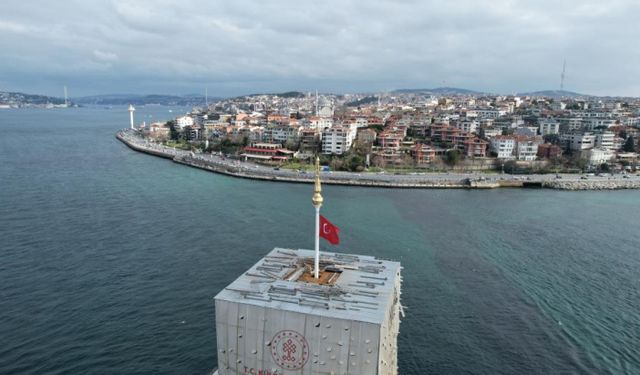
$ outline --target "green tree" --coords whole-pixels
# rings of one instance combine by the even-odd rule
[[[507,173],[512,174],[518,171],[518,166],[517,162],[513,160],[509,160],[509,161],[504,162],[503,167],[504,172]]]
[[[599,165],[598,170],[601,172],[607,173],[610,172],[610,168],[608,164],[606,163],[602,163],[604,164]]]
[[[457,165],[460,162],[462,155],[460,151],[456,149],[453,149],[446,152],[445,160],[448,165],[453,166]]]
[[[165,126],[169,127],[170,133],[170,139],[174,140],[178,140],[180,135],[177,129],[176,128],[176,124],[174,120],[173,120],[166,122]]]
[[[349,157],[347,161],[347,165],[349,170],[352,171],[362,171],[364,168],[364,158],[358,155],[353,154]]]
[[[633,137],[634,136],[628,136],[628,137],[622,148],[624,152],[634,152],[635,150],[635,143]]]

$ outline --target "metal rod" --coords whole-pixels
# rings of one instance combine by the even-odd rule
[[[319,260],[320,256],[319,243],[319,232],[320,226],[319,221],[320,221],[319,217],[320,207],[316,205],[315,209],[316,213],[315,214],[315,253],[314,272],[314,276],[316,279],[319,278]]]

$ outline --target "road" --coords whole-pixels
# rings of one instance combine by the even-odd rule
[[[579,174],[544,174],[516,175],[493,173],[471,172],[464,173],[458,172],[443,172],[411,173],[405,174],[378,172],[379,173],[367,172],[358,173],[352,172],[332,171],[330,172],[321,172],[323,181],[346,181],[377,182],[415,185],[424,184],[451,184],[462,183],[466,181],[482,181],[488,183],[503,181],[523,181],[532,183],[557,180],[568,181],[636,181],[640,182],[640,176],[619,174],[602,176]],[[299,180],[310,180],[314,177],[310,172],[276,168],[228,158],[218,154],[198,153],[173,148],[156,143],[128,130],[118,133],[124,140],[141,148],[158,153],[187,162],[193,161],[220,168],[226,168],[230,171],[246,175]]]

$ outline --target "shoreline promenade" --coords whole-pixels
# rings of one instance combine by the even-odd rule
[[[586,177],[580,174],[562,174],[560,179],[553,174],[536,174],[523,176],[479,173],[429,173],[399,174],[340,172],[323,172],[323,184],[371,187],[398,188],[440,188],[483,189],[507,187],[534,188],[547,188],[567,190],[595,190],[640,189],[640,176],[629,175],[625,178],[621,175],[605,177],[592,176]],[[296,183],[314,183],[313,174],[291,170],[275,170],[271,167],[227,158],[211,154],[199,154],[189,151],[179,150],[149,141],[131,130],[121,130],[115,137],[133,150],[169,159],[177,163],[235,177],[259,180]]]

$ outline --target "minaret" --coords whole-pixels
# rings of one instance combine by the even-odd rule
[[[134,129],[134,113],[135,109],[131,103],[128,108],[128,109],[130,116],[130,128],[133,129]]]
[[[323,200],[321,193],[320,170],[319,157],[316,157],[315,174],[314,190],[314,194],[312,200],[313,205],[315,208],[315,251],[314,272],[314,276],[316,279],[319,278],[319,240],[320,222],[319,215]]]

